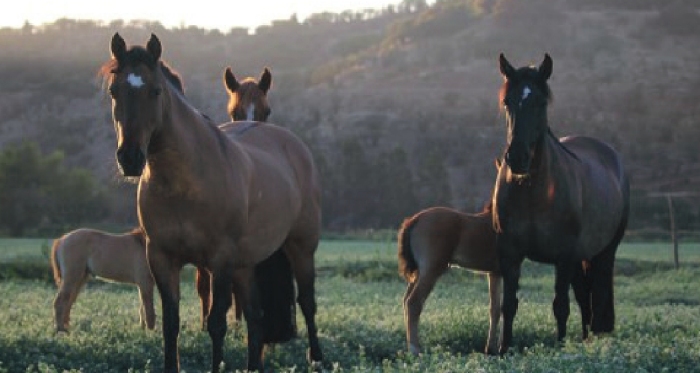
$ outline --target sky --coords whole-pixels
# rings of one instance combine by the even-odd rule
[[[85,0],[21,0],[12,2],[12,6],[5,6],[0,13],[0,27],[20,28],[27,21],[36,27],[62,18],[103,21],[107,23],[113,20],[144,20],[157,21],[166,27],[195,26],[206,29],[218,29],[225,33],[233,27],[254,28],[260,25],[269,24],[272,20],[287,19],[295,12],[300,22],[311,14],[327,11],[337,13],[347,10],[360,10],[370,8],[380,9],[392,4],[398,4],[402,0],[311,0],[299,1],[285,0],[279,1],[265,0],[175,0],[166,2],[151,0],[115,0],[107,1]]]

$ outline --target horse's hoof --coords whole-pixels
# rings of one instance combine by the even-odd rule
[[[65,336],[69,335],[69,331],[66,329],[57,329],[56,331],[55,329],[54,335],[59,336]]]
[[[310,363],[310,367],[313,372],[324,372],[325,370],[322,361],[314,361]]]
[[[314,372],[321,372],[324,370],[323,363],[323,359],[322,355],[320,351],[316,354],[312,354],[312,353],[311,348],[307,349],[307,354],[306,358],[309,365]],[[313,355],[319,355],[317,356],[311,356]]]

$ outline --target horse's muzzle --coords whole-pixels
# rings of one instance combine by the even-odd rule
[[[138,177],[142,174],[146,161],[146,157],[143,151],[137,146],[123,146],[119,147],[116,153],[116,158],[123,176],[128,177]]]
[[[505,155],[505,161],[509,168],[514,175],[524,176],[529,174],[530,168],[531,158],[529,150],[526,146],[524,147],[517,147],[511,146],[508,150]]]

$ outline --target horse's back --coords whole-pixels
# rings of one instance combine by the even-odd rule
[[[223,123],[220,127],[232,141],[236,142],[244,149],[255,157],[265,158],[265,162],[271,162],[280,167],[285,167],[298,173],[304,173],[297,179],[301,182],[318,183],[318,177],[311,152],[307,145],[291,131],[283,127],[268,123],[244,121]]]
[[[432,207],[417,213],[417,221],[411,233],[411,239],[415,248],[424,248],[419,252],[414,252],[416,259],[440,265],[449,263],[475,271],[492,272],[498,271],[498,259],[495,247],[496,234],[492,227],[492,219],[490,213],[469,214],[447,207]]]
[[[136,237],[131,234],[120,235],[87,228],[81,228],[64,235],[61,239],[61,255],[59,260],[67,266],[74,266],[93,275],[104,279],[121,282],[134,283],[134,278],[145,269],[148,269],[144,247]]]
[[[80,228],[66,233],[57,239],[58,243],[56,246],[56,256],[62,266],[64,265],[70,265],[67,263],[86,263],[92,252],[96,241],[100,240],[100,235],[98,231],[87,228]]]
[[[286,236],[317,242],[307,244],[315,247],[320,236],[320,202],[321,188],[318,172],[311,152],[307,145],[289,129],[271,123],[239,121],[226,123],[220,126],[229,138],[244,150],[253,164],[251,187],[256,194],[267,196],[264,203],[256,204],[257,211],[251,213],[249,221],[269,225],[269,215],[287,222],[279,224],[288,225]]]
[[[571,151],[584,162],[586,162],[594,167],[600,166],[606,171],[611,173],[615,179],[621,182],[627,178],[619,153],[610,145],[598,139],[586,136],[569,136],[560,139],[561,143]]]
[[[582,187],[581,196],[585,222],[582,226],[581,238],[583,251],[592,252],[601,250],[618,235],[619,230],[625,228],[627,223],[629,206],[629,180],[618,152],[609,144],[594,138],[583,136],[573,136],[560,139],[562,144],[578,158],[578,162],[583,164],[584,173],[581,177]],[[596,249],[586,249],[587,245]]]

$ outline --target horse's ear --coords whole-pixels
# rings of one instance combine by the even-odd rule
[[[162,53],[162,46],[160,41],[156,36],[155,34],[151,34],[151,36],[148,42],[147,43],[147,50],[154,58],[157,62],[160,58]]]
[[[553,62],[549,54],[545,52],[545,56],[543,61],[538,70],[539,73],[543,80],[545,80],[545,81],[549,79],[552,73],[553,67]]]
[[[110,51],[113,58],[119,60],[123,57],[126,52],[126,44],[123,38],[122,38],[117,31],[113,36],[110,46]]]
[[[259,78],[258,87],[266,94],[271,87],[272,81],[272,79],[270,71],[268,67],[265,67],[260,79]]]
[[[514,75],[515,74],[515,70],[505,57],[503,53],[502,52],[499,56],[499,63],[500,71],[503,76],[506,80],[510,80]]]
[[[236,78],[232,72],[231,67],[227,67],[225,70],[224,75],[224,82],[226,89],[232,93],[234,92],[238,89],[239,85],[239,84]]]

